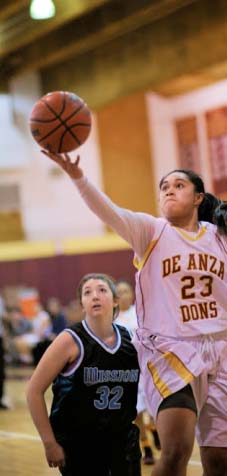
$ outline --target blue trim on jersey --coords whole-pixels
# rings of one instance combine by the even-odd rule
[[[117,340],[115,345],[112,347],[111,347],[108,345],[96,335],[93,332],[88,325],[85,319],[83,321],[82,319],[82,324],[85,329],[90,336],[97,342],[108,352],[112,354],[113,354],[118,350],[121,345],[121,337],[120,332],[116,325],[114,324],[113,323],[113,327],[115,331],[117,336]]]
[[[77,368],[79,367],[84,357],[84,347],[82,342],[78,335],[73,330],[69,329],[65,329],[64,331],[70,334],[78,345],[80,349],[80,354],[78,358],[76,359],[75,364],[70,364],[70,366],[69,370],[68,370],[61,372],[61,375],[65,376],[69,376],[74,373]]]

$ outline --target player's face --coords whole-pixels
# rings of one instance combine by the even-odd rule
[[[162,184],[160,191],[160,203],[161,209],[164,215],[169,221],[173,221],[182,218],[190,218],[193,213],[198,207],[203,198],[203,194],[195,192],[194,184],[190,181],[186,174],[179,172],[174,172],[166,177]]]
[[[84,283],[82,290],[81,302],[84,310],[87,315],[92,317],[101,316],[108,317],[109,315],[112,319],[113,314],[114,302],[114,298],[111,290],[109,286],[106,282],[101,279],[90,279]]]
[[[127,310],[133,303],[134,299],[134,295],[132,290],[130,286],[126,283],[122,282],[117,284],[116,289],[117,292],[119,309],[122,310]]]

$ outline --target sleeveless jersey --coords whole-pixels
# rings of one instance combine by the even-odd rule
[[[141,263],[136,263],[138,268],[136,279],[136,292],[137,314],[139,318],[139,327],[143,329],[143,334],[148,329],[150,334],[181,338],[219,332],[227,329],[227,265],[226,240],[218,235],[216,226],[207,222],[202,222],[198,234],[193,234],[173,226],[163,219],[156,219],[156,229],[151,243]]]
[[[70,333],[80,348],[80,355],[75,364],[61,373],[56,379],[52,388],[54,396],[50,416],[50,420],[56,436],[62,437],[81,429],[95,428],[101,431],[106,429],[112,431],[127,428],[136,417],[136,407],[139,373],[139,369],[136,350],[133,345],[128,331],[123,327],[113,324],[117,337],[115,347],[109,347],[93,333],[84,320],[63,331]]]

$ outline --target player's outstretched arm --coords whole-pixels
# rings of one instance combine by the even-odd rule
[[[63,154],[59,154],[50,152],[42,148],[41,152],[59,165],[71,178],[76,180],[82,177],[83,176],[83,172],[81,168],[79,166],[80,156],[78,155],[75,162],[72,162],[70,157],[68,153]]]
[[[108,225],[132,246],[138,257],[143,257],[152,238],[152,230],[155,219],[148,214],[140,213],[136,213],[130,210],[125,209],[118,206],[105,194],[97,189],[84,175],[82,170],[79,166],[80,156],[77,156],[76,162],[72,162],[69,154],[61,154],[53,153],[42,149],[43,154],[44,154],[60,166],[70,177],[74,182],[81,196],[90,209],[106,224]]]

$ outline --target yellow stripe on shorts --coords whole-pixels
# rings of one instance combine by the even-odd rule
[[[174,353],[170,352],[167,352],[163,354],[163,357],[169,364],[173,369],[181,378],[186,383],[188,383],[194,379],[194,375],[189,371],[183,363]]]
[[[162,397],[165,398],[172,394],[172,392],[170,389],[161,378],[156,367],[153,365],[151,361],[148,361],[147,366],[152,376],[154,383],[154,384]]]

